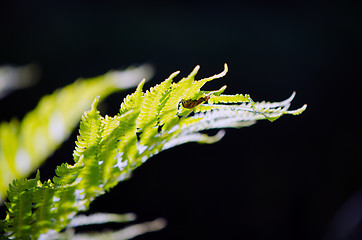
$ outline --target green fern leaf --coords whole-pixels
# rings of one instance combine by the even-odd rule
[[[33,195],[33,208],[35,209],[33,213],[37,220],[32,225],[32,237],[37,238],[41,234],[47,232],[51,228],[54,223],[54,212],[53,208],[54,206],[53,199],[55,191],[54,185],[49,179],[48,181],[35,188]]]
[[[62,164],[56,168],[55,172],[56,176],[53,177],[53,181],[56,185],[65,186],[69,185],[74,183],[74,182],[77,178],[79,174],[79,173],[84,166],[84,165],[79,164],[77,165],[71,165],[67,163],[64,163]]]
[[[115,177],[112,173],[112,168],[116,165],[117,161],[116,156],[118,151],[117,146],[118,146],[119,130],[118,128],[120,124],[122,117],[117,115],[114,117],[110,117],[106,115],[103,121],[102,139],[99,145],[98,162],[100,166],[101,180],[104,185],[105,190],[110,189],[105,186],[112,182],[113,182]],[[123,116],[128,115],[127,113]]]
[[[136,146],[137,139],[136,132],[136,121],[139,115],[143,100],[143,94],[142,89],[144,84],[143,80],[138,86],[135,92],[131,95],[126,97],[124,101],[121,106],[120,112],[120,116],[121,116],[131,110],[133,111],[122,119],[122,123],[119,126],[119,131],[120,135],[118,149],[123,155],[119,160],[121,163],[125,158],[129,163],[132,167],[135,163],[135,156],[137,151]]]
[[[88,210],[90,202],[119,182],[128,178],[134,169],[159,152],[188,142],[211,143],[219,141],[226,133],[222,130],[212,137],[201,132],[210,129],[235,128],[249,126],[262,119],[273,121],[285,114],[298,115],[306,109],[306,105],[299,109],[290,111],[290,104],[295,94],[284,101],[275,103],[265,102],[255,102],[247,95],[220,95],[225,91],[225,86],[215,91],[200,91],[204,83],[225,75],[228,66],[225,66],[225,70],[221,73],[212,77],[197,81],[194,77],[200,67],[196,67],[190,75],[176,83],[170,83],[179,72],[174,73],[162,83],[151,89],[144,94],[142,90],[144,81],[140,83],[134,93],[126,97],[120,108],[120,113],[113,117],[106,116],[102,117],[97,110],[98,96],[94,101],[90,110],[83,115],[74,153],[74,165],[63,164],[56,169],[56,175],[53,179],[43,183],[39,181],[39,173],[34,180],[18,180],[13,182],[9,189],[9,201],[6,205],[8,209],[8,216],[0,226],[8,235],[12,233],[15,239],[26,239],[30,236],[36,238],[40,235],[44,236],[64,229],[73,217],[79,212]],[[193,100],[205,96],[209,97],[205,103],[198,103],[191,108],[183,108],[180,103],[182,99]]]
[[[97,106],[99,101],[99,97],[97,97],[93,103],[91,110],[85,113],[82,119],[80,126],[80,133],[77,144],[78,148],[74,153],[74,161],[79,164],[84,165],[84,168],[79,173],[78,178],[83,179],[79,183],[77,187],[79,189],[84,189],[84,198],[92,200],[96,196],[103,192],[103,190],[100,186],[101,176],[99,160],[98,159],[99,149],[98,147],[100,143],[102,138],[103,122],[102,123],[103,118],[102,118],[97,110]],[[82,148],[78,147],[82,145]],[[83,161],[79,161],[82,159]]]
[[[170,77],[160,84],[156,85],[155,87],[151,87],[150,90],[145,93],[142,106],[141,108],[139,117],[137,119],[136,125],[137,131],[142,132],[147,124],[147,127],[152,127],[156,125],[157,123],[158,116],[159,112],[159,108],[157,107],[161,104],[161,100],[167,93],[171,85],[172,79],[179,73],[175,72],[177,73],[171,75]]]
[[[33,192],[29,190],[35,188],[36,184],[40,177],[39,171],[35,179],[28,180],[24,179],[18,180],[14,180],[12,184],[9,187],[8,196],[11,203],[6,203],[8,210],[8,222],[6,231],[11,234],[11,236],[17,239],[31,239],[31,224],[33,220],[32,213],[32,202]]]
[[[43,97],[35,109],[27,114],[21,122],[14,120],[7,122],[0,123],[0,203],[4,200],[9,183],[16,178],[22,178],[28,175],[33,171],[65,141],[79,122],[80,117],[97,95],[104,97],[116,91],[135,86],[144,77],[149,77],[153,74],[150,66],[145,65],[137,68],[131,68],[125,71],[111,71],[104,75],[88,79],[80,79],[73,83],[48,95]]]
[[[165,124],[166,122],[168,126],[170,122],[174,122],[176,120],[177,116],[178,107],[180,102],[184,95],[188,92],[191,87],[194,80],[194,78],[197,73],[199,69],[198,65],[189,75],[188,77],[181,79],[178,83],[174,83],[171,85],[171,89],[163,99],[163,101],[161,104],[162,108],[160,111],[160,124],[161,126]],[[167,128],[167,126],[164,127]]]
[[[80,135],[78,135],[76,145],[77,145],[76,149],[73,154],[75,163],[79,161],[79,157],[86,151],[89,151],[89,147],[94,145],[100,142],[101,121],[102,121],[101,117],[98,112],[96,108],[99,102],[99,95],[95,100],[92,105],[92,109],[84,114],[82,117],[82,120],[80,124]]]

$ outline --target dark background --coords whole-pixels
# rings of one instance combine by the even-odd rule
[[[152,63],[158,72],[146,87],[154,86],[176,70],[181,70],[181,76],[187,75],[197,64],[202,65],[198,77],[206,77],[222,71],[225,61],[230,66],[228,75],[205,86],[205,90],[212,90],[228,84],[227,94],[248,93],[255,100],[279,101],[289,97],[293,90],[298,93],[291,107],[296,109],[307,102],[308,110],[300,116],[286,116],[273,123],[262,121],[248,128],[228,130],[223,140],[213,145],[187,144],[158,154],[134,172],[133,178],[120,184],[112,191],[96,200],[91,206],[90,212],[136,212],[140,222],[162,217],[168,220],[167,228],[159,232],[141,236],[136,239],[283,239],[362,239],[362,196],[362,169],[361,86],[361,4],[351,3],[327,4],[291,2],[230,2],[157,1],[152,3],[146,1],[49,1],[0,2],[0,64],[21,65],[35,62],[42,68],[42,76],[38,84],[28,89],[18,91],[2,100],[1,119],[8,120],[13,116],[22,118],[26,112],[34,108],[40,97],[81,77],[91,77],[134,64]],[[70,161],[75,139],[75,134],[49,160],[41,169],[42,177],[51,176],[55,166],[64,161]],[[132,90],[110,96],[106,101],[107,114],[113,115],[117,112],[121,99]]]

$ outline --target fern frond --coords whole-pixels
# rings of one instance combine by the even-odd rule
[[[65,186],[75,183],[74,182],[77,178],[79,174],[79,173],[84,166],[84,165],[79,164],[75,165],[71,165],[67,163],[64,163],[62,164],[56,168],[55,172],[56,176],[53,177],[53,181],[56,185],[60,185]]]
[[[18,180],[14,180],[12,184],[9,187],[8,195],[10,202],[5,204],[8,210],[8,219],[6,231],[11,234],[11,237],[18,239],[31,239],[31,232],[32,230],[31,225],[33,221],[32,208],[32,203],[33,193],[30,189],[34,189],[40,177],[39,171],[35,179],[28,180],[24,179]]]
[[[54,206],[53,202],[54,194],[56,190],[53,183],[49,179],[48,181],[43,183],[44,184],[39,183],[40,186],[36,187],[33,196],[33,207],[35,210],[33,213],[37,221],[32,224],[32,236],[36,236],[39,234],[45,233],[47,230],[51,228],[54,223]]]
[[[152,68],[146,64],[137,68],[133,68],[123,71],[110,71],[104,75],[88,79],[80,79],[73,83],[42,98],[34,110],[28,113],[20,123],[16,120],[0,123],[0,204],[5,199],[8,186],[13,179],[25,177],[33,171],[65,141],[77,125],[82,114],[89,106],[96,96],[99,95],[103,98],[116,91],[126,88],[136,86],[142,78],[149,78],[152,74]]]
[[[179,104],[185,93],[191,86],[194,78],[198,70],[197,66],[190,75],[186,78],[181,79],[178,83],[174,83],[171,85],[171,89],[164,98],[162,104],[161,102],[162,107],[159,114],[160,121],[160,125],[164,125],[164,124],[169,122],[170,119],[174,119],[176,117]]]
[[[137,118],[136,127],[139,132],[142,132],[146,125],[149,127],[152,127],[156,125],[158,117],[159,111],[159,107],[161,103],[161,99],[166,95],[170,88],[172,80],[178,73],[178,72],[174,73],[170,77],[160,84],[156,85],[155,87],[151,87],[149,91],[147,90],[144,96],[144,98],[139,117]]]
[[[106,187],[106,183],[113,182],[115,177],[112,175],[112,167],[116,166],[117,161],[116,157],[118,150],[117,146],[118,146],[119,131],[118,128],[121,121],[122,117],[117,115],[114,117],[110,117],[106,115],[103,121],[102,139],[99,145],[98,162],[100,166],[101,177],[101,181],[104,185],[105,190],[110,189]],[[128,114],[132,112],[128,112]]]
[[[97,110],[98,96],[94,101],[90,110],[83,115],[74,153],[74,165],[63,164],[56,169],[56,177],[51,181],[40,183],[38,174],[34,180],[16,180],[10,188],[7,218],[1,226],[7,234],[17,232],[16,238],[30,235],[35,239],[41,234],[48,235],[65,228],[77,213],[88,209],[90,203],[98,196],[103,194],[119,182],[128,178],[134,169],[159,152],[188,142],[211,143],[218,141],[224,136],[225,132],[221,129],[215,136],[209,136],[202,131],[213,129],[234,128],[249,126],[260,120],[265,119],[273,121],[285,114],[298,115],[306,109],[306,105],[296,110],[289,111],[290,104],[295,94],[286,100],[278,103],[260,102],[254,102],[249,95],[220,95],[225,91],[225,86],[215,91],[200,91],[204,83],[225,75],[227,68],[226,65],[224,71],[218,75],[198,81],[194,79],[199,67],[195,68],[190,75],[173,84],[172,80],[179,72],[173,74],[161,84],[143,93],[144,80],[140,83],[134,93],[126,97],[120,107],[120,113],[113,117],[106,116],[102,117]],[[201,103],[189,108],[182,107],[180,103],[182,99],[192,100],[209,95],[208,102]]]
[[[102,118],[97,110],[97,106],[99,102],[99,97],[96,97],[92,105],[91,110],[87,112],[83,115],[82,120],[80,124],[80,135],[78,136],[78,140],[76,144],[77,148],[73,155],[74,156],[74,160],[78,165],[82,165],[85,167],[78,173],[78,178],[83,179],[78,184],[77,188],[83,190],[84,194],[84,198],[86,202],[90,202],[95,196],[103,192],[103,188],[100,186],[102,175],[100,171],[100,166],[98,157],[100,149],[98,147],[102,139],[102,133],[104,129]],[[78,146],[82,146],[81,148]]]
[[[101,138],[100,134],[102,126],[101,125],[102,120],[100,115],[96,108],[99,102],[99,95],[93,103],[91,110],[86,112],[82,117],[79,133],[81,134],[77,136],[76,148],[73,154],[74,160],[76,162],[78,162],[79,158],[85,151],[89,151],[89,148],[99,143]]]
[[[117,158],[118,164],[117,162],[119,168],[121,163],[124,159],[131,162],[127,162],[132,166],[135,162],[135,155],[137,151],[136,146],[137,139],[136,132],[136,127],[137,119],[139,115],[143,100],[143,93],[142,89],[144,84],[143,80],[138,86],[135,92],[131,95],[126,97],[124,101],[121,106],[120,112],[120,116],[124,115],[127,111],[132,110],[131,113],[122,118],[122,122],[119,126],[119,131],[120,137],[118,140],[119,142],[118,147],[119,151],[124,156]]]
[[[77,190],[77,185],[75,184],[73,185],[56,187],[56,190],[53,197],[53,202],[54,206],[52,210],[54,211],[54,217],[52,226],[49,228],[44,228],[43,231],[59,231],[65,228],[70,221],[78,212],[87,210],[87,205],[84,205],[84,199],[82,191]],[[76,179],[78,183],[81,179]]]

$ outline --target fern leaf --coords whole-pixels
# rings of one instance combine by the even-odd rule
[[[37,238],[40,234],[44,233],[51,228],[54,223],[54,213],[53,206],[54,208],[53,199],[55,191],[54,185],[50,180],[44,183],[37,187],[35,189],[33,196],[33,208],[35,209],[34,213],[36,220],[32,225],[32,234],[33,238]]]
[[[32,193],[27,191],[23,191],[18,197],[16,201],[13,201],[13,204],[15,204],[16,208],[12,208],[15,210],[9,213],[10,217],[15,220],[11,222],[9,228],[8,226],[8,231],[13,232],[12,236],[16,238],[17,239],[31,239],[31,226],[32,216],[31,218],[32,212],[31,204],[32,198]]]
[[[137,150],[136,147],[137,138],[136,133],[136,121],[139,115],[143,100],[143,94],[142,89],[144,84],[143,80],[138,86],[135,92],[131,95],[126,97],[124,101],[121,106],[120,113],[120,117],[128,111],[131,110],[133,111],[122,119],[122,121],[119,126],[119,131],[120,135],[118,148],[120,152],[124,155],[117,160],[119,165],[124,159],[128,160],[132,162],[131,165],[135,162],[134,156]]]
[[[193,99],[197,93],[199,93],[201,88],[202,88],[205,83],[216,79],[224,77],[228,71],[228,67],[226,63],[224,65],[224,70],[220,73],[210,77],[196,81],[193,82],[192,87],[188,89],[188,90],[184,95],[183,97],[186,99]]]
[[[100,162],[101,171],[103,174],[103,180],[104,188],[107,190],[114,186],[119,182],[121,178],[126,178],[127,174],[124,173],[129,166],[130,162],[127,157],[127,151],[123,151],[128,148],[131,143],[137,139],[134,124],[131,127],[131,131],[128,131],[127,126],[131,120],[135,118],[133,115],[132,117],[133,111],[129,111],[121,116],[117,115],[113,118],[106,117],[105,126],[108,130],[107,129],[108,134],[103,133],[103,137],[100,146],[101,152],[99,156]]]
[[[55,172],[56,176],[53,177],[53,182],[57,185],[66,186],[74,183],[74,182],[77,178],[79,174],[79,173],[84,166],[84,165],[79,164],[75,165],[71,165],[67,163],[64,163],[62,164],[56,168]]]
[[[141,103],[143,103],[139,100],[142,98],[143,94],[142,89],[144,85],[145,81],[146,80],[142,80],[139,85],[138,85],[136,90],[135,93],[132,94],[127,96],[122,103],[120,109],[120,115],[121,115],[127,112],[127,111],[136,109],[141,107]]]
[[[9,222],[8,222],[6,231],[10,233],[14,238],[19,239],[31,239],[31,224],[33,220],[32,215],[32,202],[33,192],[28,190],[35,188],[36,184],[40,177],[38,171],[37,178],[29,180],[24,179],[18,180],[14,180],[12,184],[9,187],[8,196],[11,203],[6,203],[8,210]]]
[[[53,210],[54,212],[54,222],[49,230],[59,231],[65,228],[72,218],[80,211],[86,210],[86,206],[84,204],[84,198],[82,193],[76,189],[77,187],[75,184],[70,186],[64,186],[56,188],[53,198],[53,202],[54,206]]]
[[[113,117],[106,116],[102,117],[97,110],[98,96],[94,101],[90,110],[83,115],[74,153],[74,165],[68,164],[63,164],[56,169],[56,177],[51,181],[40,183],[38,173],[36,178],[31,180],[18,180],[13,182],[9,189],[9,201],[6,205],[8,209],[8,216],[0,225],[7,235],[12,234],[14,238],[20,239],[35,238],[41,234],[45,236],[64,229],[73,217],[79,212],[88,210],[90,202],[119,182],[128,178],[134,169],[159,152],[188,142],[211,143],[218,141],[224,136],[225,132],[221,129],[214,137],[201,132],[210,129],[237,128],[249,126],[262,119],[273,121],[285,114],[298,115],[306,109],[306,105],[296,110],[289,110],[290,104],[295,94],[286,100],[278,103],[260,102],[254,102],[249,95],[222,95],[226,87],[225,86],[215,91],[200,91],[203,84],[216,78],[224,76],[227,70],[226,65],[224,71],[217,75],[198,81],[194,80],[199,67],[195,68],[191,74],[177,83],[171,83],[178,72],[174,73],[162,83],[151,89],[144,94],[142,90],[144,81],[140,83],[134,93],[126,97],[121,105],[119,114]],[[208,102],[196,105],[191,108],[183,108],[179,102],[184,98],[196,98],[209,95]]]
[[[160,112],[160,125],[163,125],[171,119],[171,123],[175,120],[177,116],[176,115],[180,101],[189,90],[191,87],[194,80],[194,78],[198,71],[200,67],[196,66],[192,72],[185,78],[181,79],[178,83],[174,83],[171,85],[171,89],[172,90],[167,93],[167,97],[164,97],[163,103],[162,104],[162,108]],[[165,128],[167,128],[166,125]]]
[[[112,181],[113,177],[111,173],[112,167],[116,165],[116,156],[118,151],[117,148],[119,135],[119,131],[118,127],[122,118],[121,116],[110,117],[106,115],[103,121],[102,139],[99,145],[98,162],[100,166],[101,179],[101,183],[105,186],[107,182]],[[127,113],[123,116],[128,115]],[[104,188],[107,190],[109,188]]]
[[[0,167],[1,165],[0,172],[0,204],[6,195],[6,191],[10,182],[15,178],[20,178],[21,174],[17,170],[17,163],[13,160],[16,159],[16,154],[18,147],[18,138],[17,140],[18,135],[19,123],[17,120],[13,120],[9,123],[5,122],[0,123]]]
[[[139,117],[137,118],[136,127],[139,132],[142,132],[146,125],[149,127],[152,127],[156,125],[158,117],[159,111],[158,112],[158,107],[161,103],[161,98],[166,94],[169,89],[171,85],[172,80],[178,73],[177,71],[176,73],[171,75],[170,77],[160,84],[156,85],[155,87],[151,87],[150,90],[145,93],[142,106],[141,108]]]
[[[96,108],[99,102],[99,97],[98,95],[92,105],[92,106],[91,110],[87,112],[82,116],[82,120],[80,124],[80,135],[78,135],[76,145],[77,145],[76,149],[73,154],[75,163],[76,162],[78,162],[79,158],[89,147],[94,145],[100,141],[100,136],[101,122],[102,120],[100,115]]]
[[[81,178],[83,180],[77,185],[78,189],[83,189],[85,194],[85,199],[92,199],[101,192],[104,190],[100,186],[101,177],[100,166],[98,159],[99,148],[98,147],[100,143],[102,138],[102,134],[103,126],[102,118],[97,110],[97,106],[99,101],[99,97],[97,97],[93,103],[91,110],[87,112],[83,115],[82,120],[80,126],[80,134],[78,138],[78,149],[74,153],[74,160],[76,163],[84,165],[84,167],[79,173],[78,178]],[[84,161],[79,161],[80,159],[84,159]],[[84,158],[80,158],[81,155]],[[82,148],[79,147],[81,144]]]
[[[80,79],[73,83],[42,98],[34,110],[28,113],[20,123],[16,120],[0,123],[0,203],[4,200],[9,183],[16,178],[21,178],[25,177],[33,171],[65,141],[79,122],[80,117],[97,95],[104,97],[114,92],[122,89],[136,86],[141,79],[152,75],[152,68],[146,64],[137,68],[133,68],[122,71],[110,71],[104,75],[88,79]]]

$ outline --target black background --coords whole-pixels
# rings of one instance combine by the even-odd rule
[[[102,74],[109,70],[147,62],[154,64],[158,73],[146,84],[147,88],[163,80],[176,70],[181,70],[181,76],[187,75],[197,64],[201,65],[200,78],[210,76],[221,71],[225,62],[230,66],[228,75],[205,86],[205,90],[212,90],[228,84],[227,94],[248,93],[255,100],[281,101],[288,97],[294,91],[298,92],[291,108],[308,104],[308,110],[299,117],[286,116],[273,123],[262,121],[249,128],[227,130],[227,134],[222,141],[212,145],[187,144],[158,154],[135,171],[132,178],[96,200],[91,206],[90,212],[136,212],[140,222],[162,217],[168,220],[167,228],[159,232],[141,236],[136,239],[296,239],[362,239],[360,222],[362,213],[362,177],[361,86],[361,5],[356,3],[312,4],[293,2],[230,2],[157,1],[151,3],[147,1],[45,1],[2,2],[0,6],[0,64],[21,65],[35,62],[42,68],[42,76],[38,84],[28,89],[18,91],[2,100],[1,119],[8,120],[13,116],[21,118],[35,106],[40,97],[81,77],[90,77]],[[70,162],[76,133],[57,151],[41,169],[42,178],[51,177],[56,166],[64,161]],[[132,90],[110,96],[105,103],[107,115],[116,115],[121,99]],[[338,218],[333,219],[342,208]],[[344,237],[337,234],[344,231]]]

